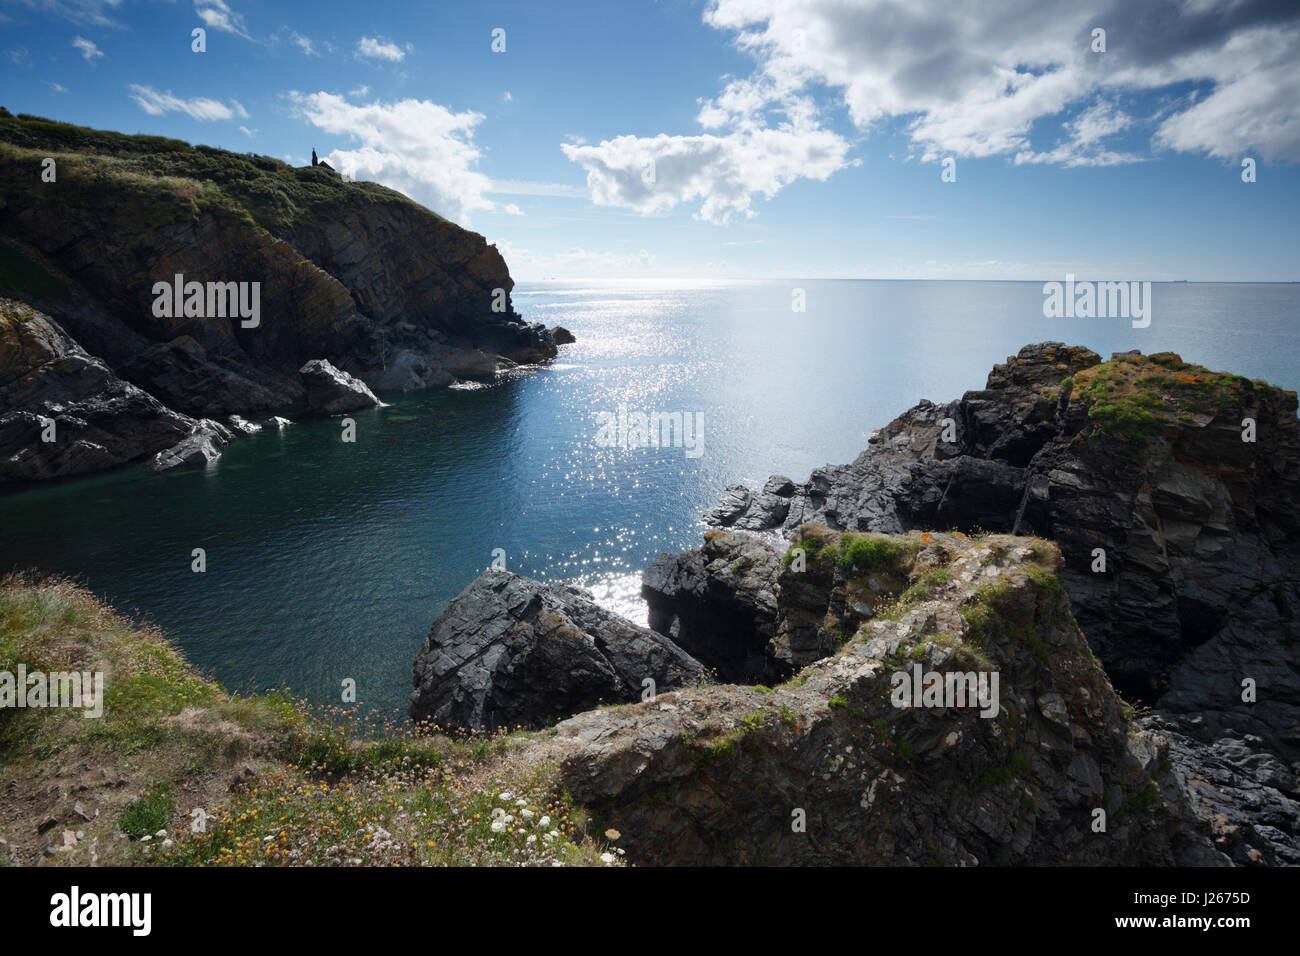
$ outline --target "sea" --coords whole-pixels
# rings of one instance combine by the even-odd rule
[[[548,365],[510,370],[495,382],[384,397],[389,406],[354,414],[356,441],[346,442],[340,418],[304,418],[235,442],[214,465],[155,475],[142,465],[0,496],[0,571],[34,569],[77,579],[129,617],[161,626],[196,668],[236,693],[284,688],[317,704],[341,703],[344,681],[353,680],[362,709],[400,720],[411,690],[411,663],[432,622],[476,575],[493,565],[542,580],[580,583],[612,610],[645,623],[638,575],[660,553],[699,545],[702,514],[731,482],[758,486],[772,473],[802,480],[819,465],[852,461],[866,446],[870,433],[922,398],[945,402],[984,385],[989,369],[1031,342],[1054,341],[1087,346],[1100,353],[1175,351],[1187,360],[1293,389],[1300,387],[1300,284],[1156,283],[1151,288],[1149,323],[1139,329],[1129,318],[1046,317],[1043,282],[792,280],[539,281],[515,287],[513,302],[527,320],[568,327],[578,339]],[[642,424],[664,425],[657,448]],[[193,571],[195,549],[203,549],[206,570]]]

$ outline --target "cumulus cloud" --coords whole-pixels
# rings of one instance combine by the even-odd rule
[[[325,132],[347,136],[359,143],[357,148],[332,151],[326,159],[336,169],[352,178],[375,181],[400,191],[452,220],[467,222],[472,211],[495,209],[495,204],[482,195],[491,189],[490,179],[475,169],[482,153],[473,140],[474,130],[484,117],[473,110],[457,113],[428,100],[407,99],[389,103],[353,104],[340,95],[323,92],[304,94],[295,91],[288,95],[298,115]]]
[[[1086,109],[1073,119],[1062,124],[1067,138],[1050,151],[1036,152],[1025,150],[1017,153],[1014,160],[1015,164],[1036,163],[1058,164],[1069,168],[1083,166],[1112,166],[1144,161],[1142,157],[1130,152],[1116,151],[1103,147],[1102,141],[1133,126],[1133,118],[1109,102],[1101,101]]]
[[[243,16],[235,11],[223,0],[195,0],[194,7],[197,14],[206,27],[223,32],[227,32],[249,38]]]
[[[1242,0],[1229,4],[1170,0],[1086,2],[1075,0],[987,0],[958,11],[951,0],[868,0],[851,5],[833,0],[715,0],[704,16],[709,25],[735,33],[735,45],[755,56],[759,69],[751,85],[786,95],[818,83],[838,92],[855,126],[868,131],[881,121],[900,118],[924,157],[1034,154],[1029,135],[1037,123],[1088,108],[1121,91],[1147,91],[1184,83],[1208,84],[1213,90],[1208,98],[1166,119],[1156,135],[1157,145],[1232,157],[1251,146],[1277,158],[1300,159],[1296,146],[1296,63],[1300,58],[1300,8],[1267,0]],[[1123,154],[1098,149],[1086,126],[1096,115],[1065,129],[1071,141],[1088,151],[1090,160],[1060,151],[1056,160],[1067,165],[1128,160]],[[1092,51],[1092,30],[1106,30],[1107,52]]]
[[[753,75],[730,79],[716,96],[702,100],[696,119],[704,135],[617,136],[592,147],[565,143],[564,154],[585,168],[593,200],[655,214],[698,199],[700,217],[716,223],[751,214],[754,196],[771,196],[797,178],[822,179],[847,164],[847,142],[819,119],[819,111],[839,108],[862,135],[900,129],[920,159],[1005,156],[1018,163],[1108,166],[1150,159],[1150,148],[1197,152],[1228,160],[1250,153],[1272,161],[1300,162],[1300,7],[1274,0],[1238,0],[1228,4],[1191,0],[978,0],[857,0],[711,0],[703,16],[708,25],[732,35],[733,44],[756,61]],[[1181,95],[1171,111],[1151,107],[1158,91]],[[1105,29],[1106,52],[1093,52],[1093,30]],[[639,175],[653,161],[654,179]]]
[[[133,98],[149,115],[160,115],[170,112],[182,112],[197,120],[206,121],[230,120],[236,118],[247,119],[249,115],[238,101],[232,99],[228,105],[217,100],[204,97],[185,99],[173,95],[171,91],[159,92],[149,86],[133,84],[129,87]]]
[[[399,62],[404,59],[406,52],[395,43],[384,41],[378,38],[363,37],[359,40],[357,52],[359,56],[371,59],[378,59]]]
[[[628,207],[648,215],[664,213],[682,203],[700,201],[698,218],[719,225],[737,216],[753,217],[752,200],[759,195],[771,199],[785,186],[801,178],[823,180],[848,164],[849,143],[836,133],[820,126],[805,102],[785,110],[786,120],[773,126],[754,116],[721,120],[707,103],[700,119],[707,126],[728,122],[735,127],[724,135],[709,133],[695,135],[621,136],[593,145],[562,143],[563,154],[587,170],[587,184],[595,204]]]
[[[95,43],[78,35],[72,42],[72,46],[78,50],[86,61],[90,63],[104,55],[99,49]]]

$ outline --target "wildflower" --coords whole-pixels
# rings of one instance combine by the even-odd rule
[[[615,858],[613,854],[608,852],[606,852],[601,854],[600,858],[602,862],[606,864],[610,864],[614,862]]]

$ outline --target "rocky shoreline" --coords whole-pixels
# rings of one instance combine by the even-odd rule
[[[1184,363],[1176,354],[1117,354],[1106,362],[1087,349],[1041,342],[993,369],[986,387],[942,406],[925,400],[876,433],[854,464],[820,468],[803,484],[776,475],[759,492],[733,485],[704,519],[712,529],[699,549],[658,558],[642,577],[652,630],[589,612],[590,596],[489,570],[465,590],[433,627],[416,661],[411,717],[452,725],[546,727],[565,709],[575,715],[551,730],[569,792],[633,839],[647,862],[1300,865],[1300,686],[1296,514],[1300,435],[1295,393]],[[889,701],[889,677],[915,664],[932,671],[991,671],[1003,676],[1000,716],[991,722],[960,708],[900,709]],[[558,634],[595,660],[619,647],[621,683],[594,683],[584,702],[562,661],[545,651]],[[667,642],[693,663],[646,694],[637,676],[649,677]],[[798,839],[789,822],[795,809],[818,822]],[[519,686],[533,687],[533,707],[515,707]],[[1098,810],[1112,825],[1095,830]]]
[[[509,299],[514,282],[498,250],[483,238],[377,184],[349,182],[321,166],[295,168],[276,160],[150,137],[125,136],[6,112],[0,115],[0,441],[0,484],[39,481],[88,473],[153,458],[156,468],[213,460],[240,429],[234,421],[309,411],[326,415],[379,403],[373,392],[402,392],[494,378],[499,369],[548,361],[573,335],[523,320]],[[159,305],[153,291],[174,281],[180,289],[197,282],[207,299]],[[229,285],[259,304],[257,316],[244,316],[213,297]],[[39,181],[46,158],[56,162],[56,180]],[[55,421],[55,441],[40,440],[48,421]]]

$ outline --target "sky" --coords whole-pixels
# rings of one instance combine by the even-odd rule
[[[1300,281],[1300,4],[1292,0],[658,0],[549,0],[545,3],[225,0],[0,0],[0,103],[12,110],[100,128],[155,134],[307,164],[312,149],[343,173],[392,187],[498,244],[516,280],[655,277],[760,278],[1097,279],[1223,281]]]

